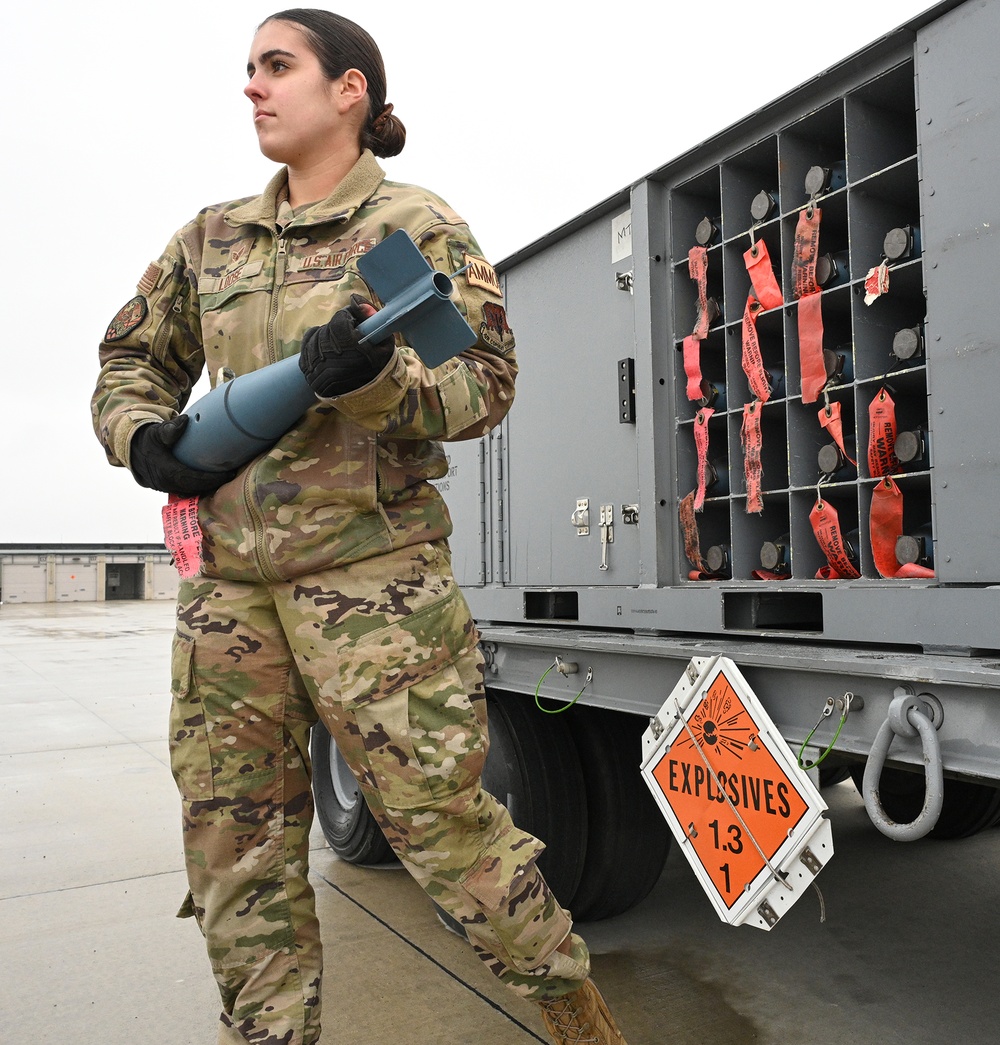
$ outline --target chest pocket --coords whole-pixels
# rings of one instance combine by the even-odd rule
[[[352,293],[357,293],[365,300],[372,301],[372,294],[352,260],[343,265],[302,267],[290,256],[275,301],[272,271],[259,259],[248,262],[239,269],[219,277],[202,277],[199,281],[202,335],[206,364],[214,386],[221,370],[227,367],[237,375],[258,369],[299,349],[302,336],[307,329],[327,322],[336,311],[349,305]]]
[[[267,333],[271,308],[271,278],[260,258],[220,277],[203,277],[198,281],[202,334],[206,364],[214,386],[220,369],[226,367],[238,374],[254,370],[268,363]]]
[[[356,294],[366,301],[373,301],[373,294],[352,263],[338,268],[315,268],[286,271],[285,279],[281,289],[281,305],[277,319],[276,331],[284,344],[292,344],[297,351],[303,334],[311,327],[328,322],[337,311],[350,305],[352,294]]]

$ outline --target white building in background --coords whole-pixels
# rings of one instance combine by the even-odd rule
[[[169,553],[163,545],[149,544],[39,544],[0,544],[0,603],[31,603],[91,601],[174,599],[177,593],[178,577]]]

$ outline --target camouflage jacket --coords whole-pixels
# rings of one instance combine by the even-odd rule
[[[448,473],[441,441],[480,437],[501,421],[513,401],[516,370],[513,336],[506,321],[500,283],[462,219],[439,198],[423,189],[390,181],[367,150],[330,198],[293,212],[280,205],[287,174],[281,170],[261,196],[209,207],[178,232],[159,259],[148,267],[133,297],[112,320],[99,351],[102,367],[92,404],[95,429],[112,464],[128,466],[130,441],[139,425],[171,417],[184,408],[195,381],[206,366],[212,383],[248,372],[299,352],[304,331],[327,321],[357,293],[378,305],[355,265],[358,257],[397,229],[406,229],[432,266],[450,275],[470,265],[455,281],[455,303],[479,336],[475,346],[432,371],[396,336],[397,351],[380,377],[352,393],[316,403],[274,447],[248,464],[235,479],[199,501],[198,516],[203,536],[203,573],[235,580],[284,580],[451,534],[448,508],[432,482]]]

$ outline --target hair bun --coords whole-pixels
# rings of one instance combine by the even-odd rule
[[[365,144],[378,157],[390,157],[399,154],[404,147],[406,136],[406,130],[404,124],[393,113],[393,104],[387,103],[372,121],[370,131],[365,134]]]
[[[372,130],[376,135],[380,135],[392,113],[393,109],[393,105],[389,103],[384,106],[382,110],[374,119],[372,123]]]

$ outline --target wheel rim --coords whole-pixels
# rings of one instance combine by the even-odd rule
[[[329,757],[331,782],[338,802],[344,810],[353,810],[357,804],[359,795],[357,782],[339,751],[335,741],[331,738],[329,742],[330,746]]]

